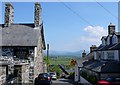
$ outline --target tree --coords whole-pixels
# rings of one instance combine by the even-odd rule
[[[76,60],[72,59],[71,58],[70,65],[72,67],[74,67],[76,63]]]

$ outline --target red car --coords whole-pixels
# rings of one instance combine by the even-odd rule
[[[118,77],[110,77],[105,80],[102,80],[98,81],[98,85],[120,85],[120,76]]]

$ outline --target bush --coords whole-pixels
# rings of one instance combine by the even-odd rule
[[[93,84],[97,84],[98,79],[97,78],[95,75],[88,74],[88,73],[84,71],[85,72],[82,72],[79,74],[89,82]]]
[[[98,81],[96,76],[92,75],[89,75],[88,77],[88,81],[94,84],[97,84],[97,80]]]
[[[71,72],[68,78],[69,79],[73,80],[74,81],[75,72]]]

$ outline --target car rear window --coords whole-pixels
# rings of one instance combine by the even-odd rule
[[[120,82],[120,78],[116,78],[116,82]]]
[[[39,78],[44,77],[44,78],[48,77],[48,74],[46,73],[42,73],[44,74],[39,74],[38,78],[39,76]]]
[[[50,73],[50,75],[55,75],[55,73]]]

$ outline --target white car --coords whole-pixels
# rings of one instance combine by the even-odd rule
[[[57,80],[57,76],[56,72],[49,72],[49,74],[53,80]]]

